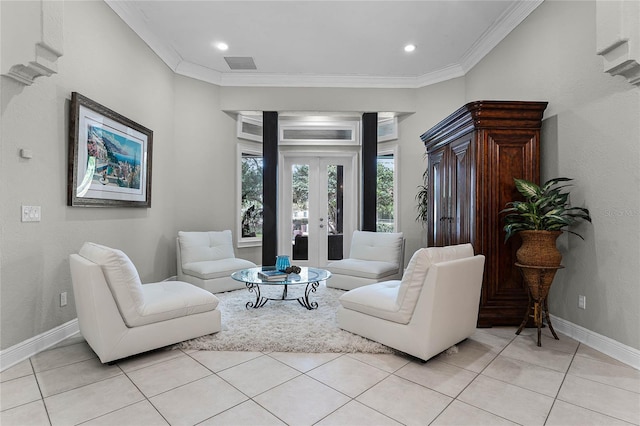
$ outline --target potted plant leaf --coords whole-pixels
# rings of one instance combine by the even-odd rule
[[[504,218],[505,241],[518,233],[522,239],[522,245],[516,254],[518,262],[524,265],[547,266],[559,266],[562,256],[556,246],[556,240],[565,230],[583,239],[581,235],[566,228],[583,220],[591,222],[591,218],[588,209],[580,207],[570,207],[568,198],[570,193],[565,189],[572,185],[564,184],[573,180],[565,177],[561,177],[548,180],[541,186],[523,179],[514,179],[517,191],[524,196],[525,201],[514,201],[507,203],[507,207],[501,213],[508,213]]]

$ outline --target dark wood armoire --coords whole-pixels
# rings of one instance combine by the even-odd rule
[[[539,183],[540,165],[540,126],[547,102],[493,101],[476,101],[464,105],[421,136],[428,154],[429,212],[427,226],[428,246],[441,246],[471,242],[476,253],[486,255],[485,269],[478,321],[478,326],[519,325],[525,313],[528,299],[519,271],[515,266],[515,252],[521,243],[518,238],[512,238],[505,243],[501,211],[509,201],[521,198],[514,185],[514,178],[522,178]]]

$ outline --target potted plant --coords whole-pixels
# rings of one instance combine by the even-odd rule
[[[514,179],[516,188],[524,197],[525,201],[514,201],[507,203],[507,208],[501,211],[507,214],[504,218],[505,241],[517,234],[522,238],[522,244],[516,253],[517,265],[522,271],[524,282],[528,289],[530,297],[534,304],[533,317],[538,330],[538,346],[540,346],[540,329],[543,323],[542,314],[546,312],[549,327],[555,339],[559,339],[550,323],[546,299],[557,270],[560,266],[562,255],[556,246],[556,240],[565,230],[584,239],[581,235],[566,228],[583,220],[591,222],[589,211],[585,208],[569,206],[569,192],[562,191],[569,186],[562,183],[571,182],[570,178],[561,177],[549,180],[541,186],[522,179]],[[516,333],[520,333],[529,316],[530,306],[525,315],[525,319]]]
[[[508,207],[501,211],[508,214],[504,217],[505,242],[517,233],[522,239],[522,244],[516,253],[517,262],[524,265],[558,267],[560,263],[562,256],[556,246],[556,240],[565,230],[583,239],[581,235],[566,228],[584,220],[592,222],[588,209],[580,207],[571,207],[568,200],[569,192],[563,191],[571,185],[563,185],[573,179],[563,177],[548,180],[541,186],[523,179],[514,178],[516,189],[525,197],[525,201],[514,201],[507,203]]]
[[[428,199],[429,195],[428,186],[428,168],[423,174],[423,184],[417,186],[418,192],[415,197],[415,199],[417,202],[417,213],[416,221],[421,223],[424,227],[427,223],[429,210],[428,209]]]

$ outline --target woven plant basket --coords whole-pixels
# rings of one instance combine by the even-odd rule
[[[521,231],[517,234],[522,238],[522,244],[516,253],[517,262],[523,265],[547,267],[559,267],[563,256],[556,246],[556,241],[563,231],[551,231],[529,230],[527,231]]]
[[[553,269],[538,270],[525,267],[522,267],[522,271],[524,283],[528,286],[532,299],[539,301],[544,300],[547,296],[557,270]]]

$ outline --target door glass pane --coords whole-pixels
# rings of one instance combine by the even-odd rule
[[[393,155],[378,156],[377,163],[377,222],[376,224],[377,232],[394,232],[394,159]]]
[[[343,226],[344,220],[343,201],[344,179],[344,166],[340,165],[327,165],[327,172],[328,180],[327,195],[328,204],[327,207],[327,245],[328,249],[327,260],[339,260],[343,258]]]
[[[294,164],[291,169],[292,177],[292,205],[291,209],[292,215],[291,230],[292,228],[292,260],[308,260],[308,224],[309,202],[309,165],[305,164]]]
[[[245,238],[262,237],[263,215],[263,157],[247,153],[242,153],[242,170],[241,217],[241,238]]]

